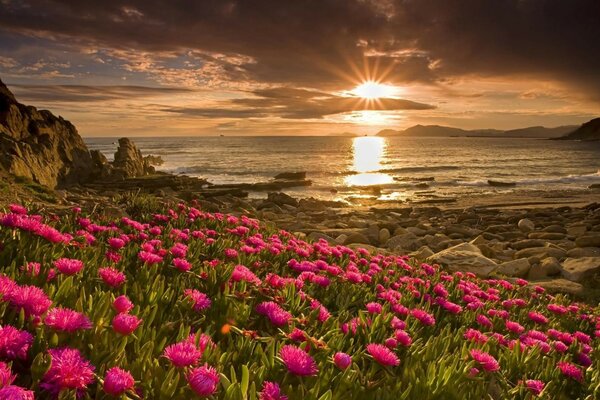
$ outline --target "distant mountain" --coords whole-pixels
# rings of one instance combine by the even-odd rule
[[[595,118],[583,124],[568,134],[560,138],[564,140],[600,140],[600,118]]]
[[[392,136],[425,137],[450,137],[454,136],[471,137],[512,137],[535,138],[557,138],[577,128],[576,126],[562,126],[553,128],[549,128],[538,126],[509,130],[486,129],[470,130],[466,130],[458,128],[436,125],[416,125],[403,130],[386,129],[379,132],[376,136],[384,136],[388,137]]]

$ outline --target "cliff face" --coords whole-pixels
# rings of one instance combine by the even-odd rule
[[[36,182],[52,188],[87,181],[103,167],[93,157],[75,128],[70,122],[55,116],[51,112],[44,110],[38,110],[34,107],[21,104],[0,80],[0,164],[8,173],[29,178]]]
[[[560,139],[571,140],[600,140],[600,118],[595,118],[581,125],[581,126]]]

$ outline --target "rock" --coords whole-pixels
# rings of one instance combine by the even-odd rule
[[[535,224],[529,219],[525,218],[518,221],[518,227],[522,232],[527,233],[532,232],[535,228]]]
[[[298,207],[302,210],[307,211],[326,211],[328,207],[327,206],[326,204],[318,200],[310,198],[306,199],[300,199],[298,203]]]
[[[155,172],[154,168],[149,164],[148,160],[144,159],[141,152],[129,138],[120,138],[118,141],[118,148],[114,155],[114,160],[112,164],[114,170],[112,171],[111,175],[120,178],[130,178],[143,176],[151,174]]]
[[[398,235],[392,237],[386,242],[386,246],[390,249],[395,249],[400,248],[404,250],[415,250],[419,247],[418,241],[418,237],[412,233],[409,232],[404,234]]]
[[[0,154],[0,167],[13,175],[27,178],[39,184],[53,188],[66,186],[87,181],[93,174],[97,173],[95,163],[88,149],[74,126],[68,121],[54,115],[46,110],[39,110],[34,107],[21,104],[0,80]]]
[[[380,244],[384,244],[389,240],[391,236],[390,231],[386,228],[382,228],[379,232],[379,242]]]
[[[593,257],[600,256],[600,247],[583,247],[579,248],[575,248],[568,251],[567,252],[567,257],[575,258],[586,257]]]
[[[501,263],[495,272],[504,275],[512,277],[525,277],[529,271],[531,267],[528,259],[524,258],[518,259]]]
[[[344,243],[346,245],[355,243],[362,244],[370,244],[370,242],[368,238],[364,235],[360,233],[356,232],[351,234],[349,234]]]
[[[600,271],[600,257],[584,257],[580,258],[567,258],[562,264],[561,274],[565,278],[571,281],[580,282],[592,276]]]
[[[306,179],[306,172],[284,172],[277,174],[274,178],[274,179],[287,180],[302,180]]]
[[[560,240],[565,238],[565,234],[563,233],[538,232],[532,232],[527,236],[531,239],[553,240]]]
[[[553,276],[559,275],[562,267],[559,261],[554,257],[547,257],[538,264],[533,265],[529,271],[528,279],[532,280],[543,279]]]
[[[341,234],[335,238],[335,242],[339,244],[344,244],[346,241],[348,237],[348,235],[346,234]]]
[[[600,233],[593,233],[589,232],[591,233],[578,237],[575,241],[576,245],[579,247],[600,247]]]
[[[292,197],[284,193],[280,192],[270,192],[267,197],[267,201],[271,202],[280,206],[285,205],[290,205],[294,207],[298,207],[298,201]]]
[[[585,225],[574,225],[567,228],[567,234],[570,236],[577,237],[585,235],[587,231],[587,226]]]
[[[520,250],[515,253],[515,258],[525,258],[536,257],[540,259],[540,260],[549,257],[554,257],[558,259],[564,258],[566,254],[566,250],[554,247],[546,246],[544,247],[540,247],[528,248]]]
[[[351,243],[346,246],[354,250],[361,248],[365,249],[371,254],[380,253],[384,253],[385,251],[384,249],[380,249],[376,247],[369,244],[359,243]]]
[[[594,184],[592,184],[587,187],[590,189],[600,189],[600,184],[596,183]]]
[[[532,286],[539,286],[547,290],[551,294],[561,293],[575,295],[579,295],[583,294],[584,290],[583,286],[581,284],[564,279],[552,279],[554,280],[536,281],[532,281],[528,283]]]
[[[488,243],[488,240],[483,236],[485,235],[479,235],[474,239],[470,241],[470,243],[476,245],[476,246],[486,244]]]
[[[558,233],[565,234],[568,232],[567,231],[562,225],[554,224],[552,225],[550,225],[542,229],[543,232],[554,233]]]
[[[330,243],[334,243],[335,239],[321,232],[315,232],[312,232],[306,236],[308,239],[314,242],[316,242],[320,239],[324,239],[328,242]]]
[[[422,261],[427,259],[431,256],[435,254],[430,248],[426,246],[423,246],[416,251],[409,254],[412,257],[418,260]]]
[[[510,243],[511,247],[517,250],[520,250],[528,248],[541,247],[545,246],[546,242],[546,241],[539,239],[523,239],[525,240],[521,240],[514,242]]]
[[[446,249],[431,256],[426,260],[430,263],[435,263],[446,266],[447,269],[453,272],[461,271],[464,272],[471,272],[480,277],[486,277],[498,267],[497,263],[481,254],[480,250],[475,245],[467,243],[463,243],[456,246]]]

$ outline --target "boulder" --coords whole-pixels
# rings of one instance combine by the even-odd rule
[[[383,228],[379,230],[378,238],[380,244],[384,244],[389,240],[391,236],[390,232],[387,228]]]
[[[529,233],[535,229],[535,224],[529,219],[525,218],[520,220],[519,220],[517,225],[520,230],[525,233]]]
[[[486,277],[498,267],[497,263],[483,255],[477,246],[469,243],[463,243],[437,253],[428,258],[426,262],[439,264],[444,266],[449,270],[453,272],[461,271],[464,272],[471,272],[480,277]]]
[[[275,175],[274,179],[281,180],[305,180],[306,178],[306,172],[284,172],[276,175]]]
[[[515,253],[515,259],[522,258],[538,257],[540,260],[549,257],[554,257],[558,259],[564,258],[566,254],[566,251],[556,247],[547,246],[543,247],[538,247],[528,248],[520,250]]]
[[[155,172],[154,167],[151,166],[148,160],[143,157],[141,152],[129,138],[120,138],[118,141],[118,148],[114,155],[114,160],[112,164],[114,169],[112,173],[113,176],[121,178],[130,178],[143,176],[151,174]]]
[[[298,201],[292,197],[282,192],[270,192],[267,197],[267,201],[271,202],[280,206],[285,205],[290,205],[296,207],[298,206]]]
[[[578,237],[575,241],[576,245],[579,247],[600,247],[600,233],[593,233],[589,232],[591,233]]]
[[[600,256],[600,247],[578,247],[567,251],[567,257],[575,258],[586,257],[593,257]]]
[[[420,261],[423,261],[427,259],[431,256],[435,254],[428,246],[423,246],[416,251],[409,254],[412,257]]]
[[[528,259],[524,258],[513,260],[502,263],[499,265],[495,272],[504,275],[512,277],[525,277],[529,271],[531,267]]]
[[[559,275],[562,267],[559,261],[554,257],[548,257],[533,265],[529,271],[528,278],[529,280],[533,280],[544,279],[553,276]]]
[[[548,293],[553,294],[561,293],[573,295],[582,295],[584,291],[584,288],[581,284],[564,279],[551,279],[553,280],[535,281],[531,281],[528,283],[532,286],[539,286],[547,290]]]
[[[580,258],[567,258],[562,264],[561,273],[563,277],[571,281],[580,282],[592,276],[600,271],[600,257],[584,257]]]
[[[370,242],[368,238],[364,235],[360,233],[356,232],[349,235],[348,236],[345,240],[344,244],[346,245],[355,243],[358,244],[370,244]]]
[[[319,239],[323,239],[330,243],[335,243],[335,239],[321,232],[316,232],[312,232],[306,236],[308,239],[316,243]]]
[[[412,233],[408,232],[408,233],[397,235],[392,237],[386,242],[386,246],[390,249],[395,249],[400,248],[404,250],[416,250],[419,246],[418,241],[418,237]]]

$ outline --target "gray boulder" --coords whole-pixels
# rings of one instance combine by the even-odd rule
[[[471,272],[480,277],[488,277],[490,273],[498,268],[498,264],[492,260],[483,255],[477,246],[467,243],[463,243],[441,251],[431,256],[426,260],[430,263],[434,263],[442,265],[452,272],[462,271],[463,272]]]
[[[585,257],[581,258],[567,258],[562,264],[561,275],[570,281],[581,282],[599,272],[600,272],[600,257]]]

